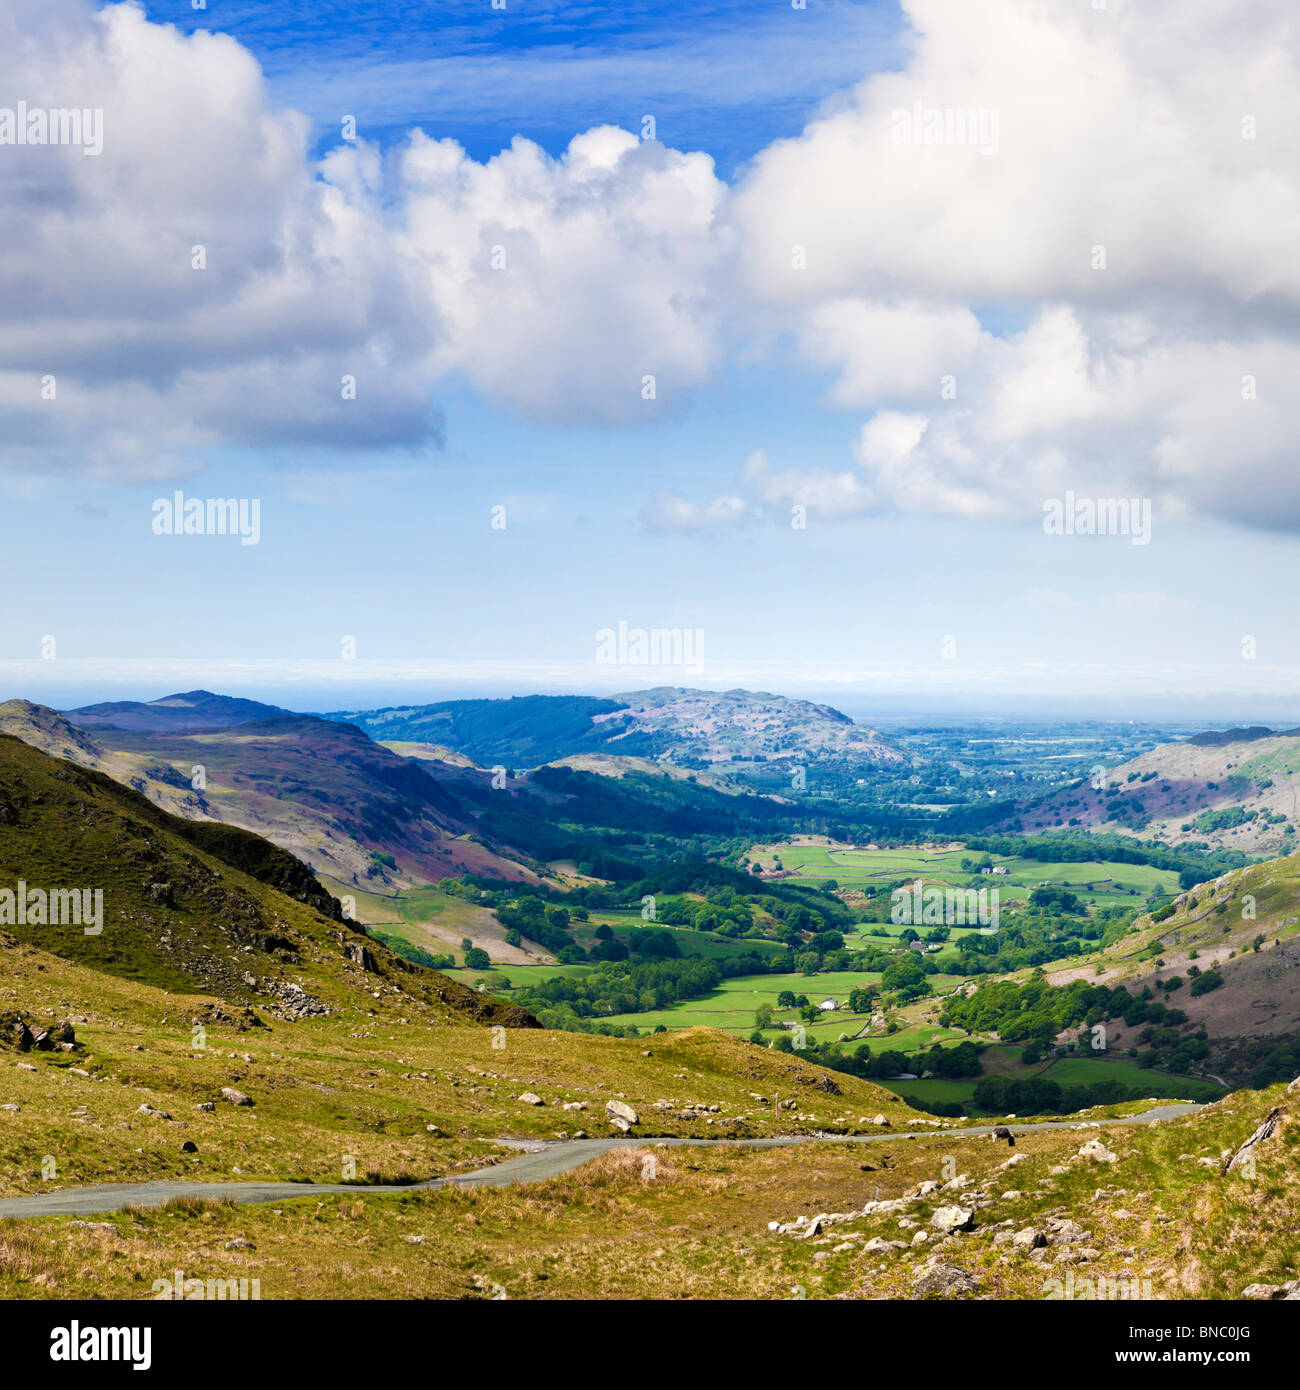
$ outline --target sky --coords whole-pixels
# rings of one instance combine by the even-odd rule
[[[206,687],[318,710],[482,694],[740,686],[828,700],[861,717],[917,714],[1300,721],[1300,634],[1291,618],[1300,491],[1289,406],[1300,358],[1299,24],[1283,1],[939,0],[586,5],[460,0],[358,3],[11,0],[0,19],[0,468],[10,600],[0,608],[0,694],[68,705]],[[257,534],[165,534],[177,497],[242,501]],[[86,111],[81,144],[5,138],[19,104]],[[652,663],[636,661],[638,630],[666,634]]]

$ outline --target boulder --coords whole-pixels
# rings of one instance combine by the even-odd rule
[[[931,1218],[930,1227],[941,1235],[964,1228],[970,1223],[974,1210],[954,1205],[948,1205],[937,1208]]]
[[[920,1298],[936,1295],[944,1297],[958,1297],[973,1293],[977,1287],[978,1282],[975,1276],[957,1266],[941,1262],[937,1262],[918,1269],[913,1278],[914,1296]]]
[[[360,942],[350,941],[344,945],[344,954],[347,959],[360,966],[363,971],[374,973],[377,967],[375,957],[368,947]]]
[[[1268,1140],[1276,1133],[1283,1121],[1283,1111],[1281,1107],[1275,1107],[1266,1118],[1233,1155],[1226,1165],[1226,1171],[1231,1171],[1249,1156],[1255,1146]]]
[[[611,1123],[621,1120],[625,1123],[618,1127],[625,1128],[638,1123],[638,1115],[634,1108],[624,1102],[616,1100],[611,1100],[606,1103],[605,1112]]]
[[[1034,1228],[1025,1228],[1011,1236],[1010,1244],[1016,1248],[1028,1250],[1042,1247],[1046,1245],[1047,1241],[1046,1235],[1041,1230]]]
[[[24,1052],[30,1050],[33,1045],[33,1034],[20,1014],[15,1011],[0,1012],[0,1043]]]
[[[220,1098],[235,1106],[251,1106],[255,1103],[249,1096],[233,1087],[222,1087],[219,1093]]]
[[[1118,1156],[1104,1145],[1099,1139],[1092,1139],[1082,1146],[1078,1153],[1079,1157],[1095,1162],[1114,1163],[1118,1161]]]
[[[152,1117],[156,1117],[165,1120],[171,1120],[172,1118],[170,1114],[154,1107],[148,1103],[142,1103],[138,1108],[137,1113]]]
[[[545,1104],[544,1100],[534,1092],[526,1091],[517,1098],[520,1103],[535,1106],[541,1106]]]

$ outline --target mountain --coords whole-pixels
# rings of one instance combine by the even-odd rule
[[[71,724],[84,728],[114,727],[122,730],[188,732],[229,728],[247,722],[288,714],[286,709],[253,701],[199,690],[169,696],[150,702],[121,701],[96,704],[68,711],[66,717]]]
[[[354,726],[311,716],[281,713],[231,723],[239,713],[275,708],[213,696],[184,706],[186,695],[118,711],[126,725],[107,722],[78,727],[59,712],[21,700],[0,705],[0,729],[52,755],[104,773],[177,815],[235,825],[264,836],[342,884],[380,889],[426,883],[467,870],[517,880],[536,878],[509,850],[487,843],[457,794],[439,777],[439,766],[404,758],[375,743]],[[203,709],[202,719],[226,718],[228,722],[193,730],[183,723],[192,716],[164,714],[162,720],[182,719],[180,726],[147,727],[158,707]],[[467,770],[446,768],[447,776],[467,777]]]
[[[740,769],[788,759],[802,764],[832,761],[865,769],[904,764],[907,759],[877,731],[858,724],[831,706],[764,693],[739,690],[717,693],[669,686],[601,699],[572,696],[531,696],[332,713],[325,717],[355,723],[377,740],[436,745],[470,757],[482,766],[533,767],[591,753],[656,760],[687,767]]]
[[[303,863],[266,840],[236,827],[173,817],[141,795],[94,771],[59,761],[11,736],[0,735],[0,947],[21,942],[95,971],[178,993],[203,994],[289,1020],[371,1005],[378,998],[465,1022],[486,1020],[528,1025],[522,1010],[494,1003],[441,976],[406,964],[342,918],[341,908]]]
[[[1199,734],[1185,740],[1164,744],[1107,772],[1100,790],[1087,781],[1063,788],[1040,800],[1017,807],[1012,819],[1030,833],[1070,825],[1084,829],[1136,834],[1172,845],[1195,842],[1262,855],[1285,854],[1296,846],[1296,826],[1300,824],[1300,729],[1278,732],[1260,727]]]

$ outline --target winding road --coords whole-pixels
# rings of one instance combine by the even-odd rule
[[[974,1137],[991,1135],[992,1125],[968,1128],[894,1132],[865,1136],[797,1135],[747,1139],[705,1139],[686,1137],[607,1138],[560,1141],[512,1141],[522,1152],[503,1162],[461,1174],[401,1186],[273,1181],[234,1182],[167,1180],[74,1187],[27,1196],[0,1199],[0,1218],[27,1218],[47,1216],[88,1216],[115,1211],[129,1205],[154,1207],[181,1196],[218,1200],[230,1198],[242,1203],[262,1203],[316,1196],[368,1193],[391,1194],[433,1190],[451,1185],[500,1187],[548,1179],[582,1166],[593,1158],[620,1147],[696,1146],[700,1147],[775,1148],[807,1143],[868,1143],[951,1136]],[[1185,1103],[1160,1106],[1134,1116],[1087,1121],[1074,1119],[1036,1122],[1012,1127],[1015,1133],[1121,1124],[1148,1124],[1192,1114],[1204,1107]]]

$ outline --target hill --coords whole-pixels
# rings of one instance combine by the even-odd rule
[[[283,850],[240,828],[177,818],[97,772],[53,759],[11,736],[0,735],[0,934],[10,949],[20,942],[98,972],[173,992],[208,994],[282,1018],[323,1015],[391,994],[412,1010],[426,1008],[432,1015],[527,1020],[522,1010],[507,1010],[434,973],[412,968],[343,920],[339,902],[328,894],[306,866]]]
[[[290,713],[280,707],[240,698],[219,695],[202,690],[173,694],[151,702],[124,701],[100,703],[69,711],[66,718],[74,725],[91,728],[107,726],[130,730],[188,732],[228,728],[255,720],[269,718]]]
[[[486,844],[452,784],[465,770],[404,758],[373,742],[357,727],[308,715],[280,713],[234,722],[235,714],[274,708],[212,696],[202,705],[209,720],[224,711],[229,722],[192,729],[183,722],[149,725],[151,716],[128,717],[123,724],[93,721],[80,727],[56,711],[21,700],[0,705],[0,728],[45,752],[100,771],[137,790],[176,815],[239,826],[268,838],[343,885],[381,889],[421,884],[466,871],[528,881],[537,879],[508,848]],[[154,703],[169,710],[184,696]]]
[[[832,707],[770,694],[737,690],[719,693],[662,686],[605,699],[570,696],[532,696],[333,713],[325,717],[355,723],[376,739],[435,744],[469,756],[479,764],[529,768],[585,754],[606,754],[668,762],[686,767],[752,768],[774,761],[792,760],[802,764],[830,761],[866,769],[905,764],[906,758],[875,730],[859,725]]]
[[[1264,855],[1287,853],[1296,846],[1296,827],[1300,822],[1300,730],[1280,732],[1255,727],[1202,734],[1162,745],[1107,772],[1100,789],[1083,780],[1045,798],[1016,807],[1011,818],[1028,833],[1068,825],[1088,829],[1140,835],[1175,846],[1192,842]]]
[[[1300,1041],[1300,857],[1300,852],[1230,872],[1179,895],[1167,908],[1138,917],[1131,931],[1077,965],[1049,970],[1048,982],[1059,985],[1082,979],[1091,984],[1122,985],[1132,994],[1150,994],[1171,1004],[1187,1016],[1187,1030],[1203,1030],[1209,1038],[1212,1070],[1235,1082],[1261,1077],[1258,1068],[1271,1051]],[[1291,1075],[1292,1061],[1285,1057],[1279,1065]]]

